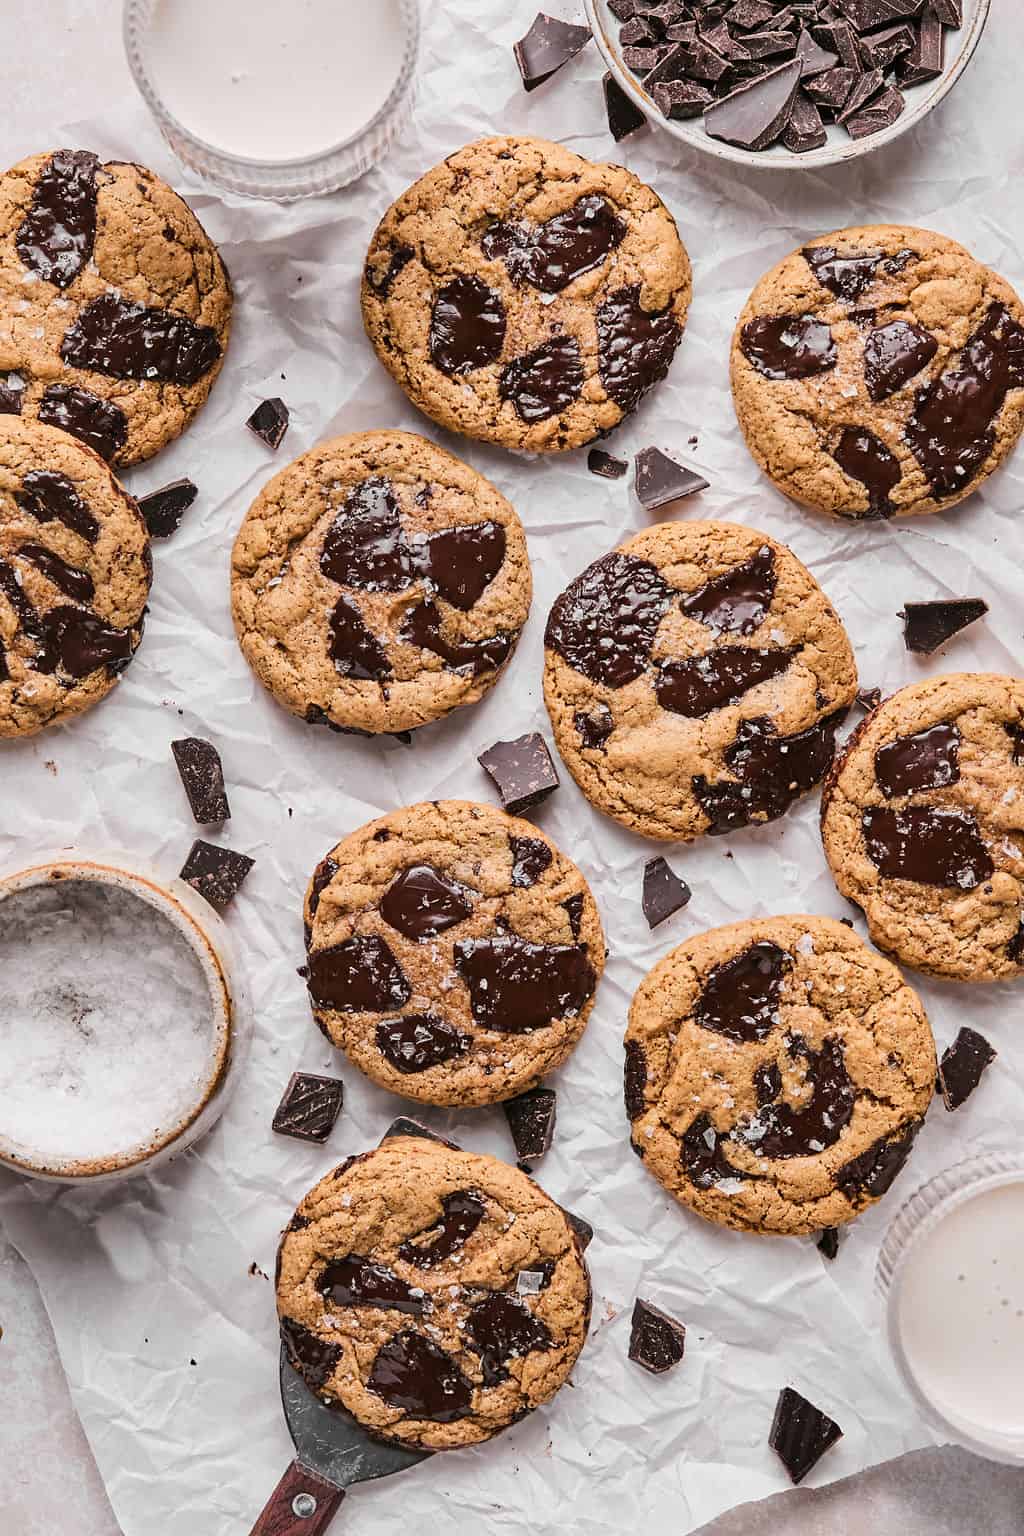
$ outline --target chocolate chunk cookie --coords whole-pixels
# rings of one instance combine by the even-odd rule
[[[1024,680],[987,674],[955,674],[932,678],[904,688],[873,710],[849,739],[830,772],[822,795],[822,833],[825,852],[840,891],[863,908],[874,943],[906,964],[925,972],[958,980],[983,981],[1018,977],[1024,969]]]
[[[425,1137],[395,1136],[378,1149],[349,1159],[306,1194],[283,1237],[278,1258],[277,1299],[282,1339],[292,1363],[315,1393],[353,1416],[376,1437],[433,1451],[483,1442],[552,1398],[566,1380],[586,1339],[591,1305],[590,1283],[579,1240],[565,1213],[525,1174],[488,1156],[466,1153]]]
[[[855,661],[842,624],[813,577],[789,549],[757,531],[737,524],[682,522],[649,527],[591,565],[556,599],[546,629],[545,698],[559,750],[584,793],[597,808],[648,837],[686,841],[775,819],[821,780],[833,757],[835,732],[856,695]]]
[[[732,346],[732,385],[738,418],[753,456],[784,494],[819,510],[858,520],[931,512],[954,505],[976,489],[1013,449],[1024,425],[1024,306],[1010,285],[949,238],[915,228],[881,225],[844,230],[816,239],[790,255],[759,282],[740,317]]]
[[[257,676],[283,706],[311,722],[365,734],[410,730],[442,717],[459,705],[475,703],[493,686],[515,645],[529,610],[532,588],[525,536],[515,510],[493,485],[458,459],[418,435],[384,430],[336,438],[306,453],[271,480],[245,515],[232,558],[232,605],[239,644]]]
[[[682,335],[691,294],[690,264],[671,215],[654,192],[621,166],[593,163],[559,145],[530,137],[489,138],[463,148],[422,177],[387,211],[370,244],[361,302],[366,330],[382,362],[416,405],[444,427],[511,448],[545,451],[571,450],[614,428],[666,374]]]
[[[216,249],[189,208],[163,181],[141,165],[115,161],[103,163],[89,151],[63,149],[22,160],[0,179],[0,411],[37,419],[75,434],[110,462],[130,464],[149,458],[183,431],[206,400],[222,362],[230,327],[232,300],[230,281]]]
[[[485,1104],[508,1099],[532,1087],[568,1057],[584,1031],[604,964],[604,941],[599,913],[586,882],[574,864],[535,826],[486,805],[442,800],[401,809],[364,826],[336,846],[315,870],[305,901],[309,994],[319,1027],[368,1077],[397,1094],[435,1104]]]
[[[96,453],[65,433],[32,420],[0,415],[0,737],[24,736],[84,711],[109,693],[132,658],[141,639],[152,572],[149,535],[137,505]]]
[[[737,923],[699,935],[670,952],[645,978],[632,1001],[625,1045],[625,1097],[633,1148],[671,1194],[705,1218],[727,1226],[759,1232],[806,1234],[845,1223],[887,1191],[907,1159],[933,1093],[937,1058],[922,1003],[897,970],[839,921],[811,916],[785,916]]]

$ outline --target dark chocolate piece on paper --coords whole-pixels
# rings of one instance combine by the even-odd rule
[[[518,1159],[532,1161],[540,1159],[551,1148],[556,1122],[556,1095],[554,1089],[536,1088],[503,1103],[503,1108],[510,1128]]]
[[[192,481],[186,478],[181,478],[155,490],[140,498],[138,504],[151,536],[155,538],[167,538],[177,531],[184,514],[196,499],[199,490]]]
[[[677,876],[662,855],[646,861],[643,877],[642,910],[649,927],[653,929],[687,905],[693,895],[689,886]]]
[[[901,615],[904,622],[904,641],[908,651],[925,655],[931,654],[955,634],[984,616],[989,611],[985,600],[966,598],[913,603],[908,601]]]
[[[276,1133],[319,1144],[326,1142],[342,1109],[344,1090],[342,1081],[331,1077],[297,1072],[292,1077],[273,1117],[272,1128]]]
[[[621,478],[628,472],[628,462],[618,458],[600,449],[590,449],[588,454],[587,467],[590,472],[600,477],[613,480]]]
[[[697,472],[678,463],[655,446],[641,449],[635,458],[635,488],[638,499],[647,510],[652,511],[672,502],[708,488],[710,483]]]
[[[792,1388],[787,1387],[780,1392],[769,1436],[769,1444],[779,1457],[793,1483],[799,1484],[827,1451],[843,1436],[839,1425]]]
[[[196,840],[180,873],[180,878],[190,885],[218,911],[223,911],[237,894],[255,862],[252,858],[231,849]]]
[[[862,689],[858,690],[856,697],[857,704],[867,713],[873,711],[882,700],[882,692],[880,688],[876,688]]]
[[[272,397],[260,403],[245,422],[248,429],[271,449],[275,451],[279,448],[288,429],[290,417],[289,409],[281,397]]]
[[[230,809],[225,790],[223,771],[219,753],[212,743],[200,738],[185,738],[171,742],[172,753],[195,820],[202,825],[210,825],[230,819]]]
[[[644,114],[624,91],[610,72],[605,72],[602,82],[608,125],[613,138],[617,143],[647,125],[647,120]]]
[[[944,1053],[939,1063],[937,1084],[947,1110],[954,1111],[964,1103],[978,1085],[985,1071],[998,1054],[985,1037],[965,1025],[960,1030],[954,1042]]]
[[[575,25],[542,13],[538,13],[526,34],[514,44],[514,56],[526,91],[532,91],[542,84],[579,53],[590,40],[592,34],[588,27]]]
[[[510,741],[499,741],[478,757],[478,761],[495,783],[501,798],[502,806],[509,814],[518,815],[538,805],[559,787],[559,778],[544,738],[535,731]]]
[[[839,1228],[826,1228],[821,1232],[816,1247],[828,1261],[833,1261],[838,1257],[840,1242]]]
[[[628,1358],[653,1374],[662,1374],[680,1363],[683,1358],[685,1345],[685,1326],[667,1314],[641,1298],[637,1298],[633,1308]]]

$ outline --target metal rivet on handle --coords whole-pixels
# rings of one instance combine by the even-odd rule
[[[316,1512],[318,1506],[316,1498],[308,1492],[303,1492],[296,1495],[292,1502],[292,1511],[299,1519],[307,1519],[312,1517]]]

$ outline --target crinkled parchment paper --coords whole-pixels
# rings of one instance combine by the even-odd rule
[[[246,506],[274,470],[327,433],[391,425],[440,434],[415,414],[378,365],[361,331],[357,300],[361,261],[376,218],[414,177],[464,142],[493,130],[547,134],[590,156],[621,158],[654,183],[677,217],[695,264],[695,306],[670,378],[609,444],[625,455],[652,441],[703,469],[712,488],[679,511],[748,522],[789,543],[827,588],[857,647],[863,685],[889,689],[944,669],[1015,670],[1023,651],[1020,563],[1024,452],[958,511],[900,524],[835,525],[787,504],[760,476],[741,442],[727,388],[728,340],[738,309],[761,272],[807,238],[848,223],[907,220],[949,232],[1024,287],[1019,79],[1024,17],[1001,0],[976,63],[946,106],[887,152],[824,174],[736,171],[649,133],[616,149],[605,128],[595,48],[531,97],[522,92],[510,53],[534,6],[490,0],[450,0],[429,10],[417,123],[385,165],[345,193],[285,209],[201,189],[176,167],[138,102],[55,137],[152,164],[187,195],[222,249],[237,288],[236,326],[225,370],[204,413],[183,440],[129,478],[138,491],[188,473],[202,488],[178,535],[157,550],[151,617],[139,657],[112,698],[73,726],[3,748],[2,862],[63,842],[129,848],[174,874],[195,833],[168,748],[183,733],[210,735],[222,750],[234,814],[224,838],[258,860],[229,917],[255,998],[256,1040],[242,1086],[222,1124],[196,1148],[156,1176],[93,1192],[0,1180],[1,1218],[40,1281],[78,1408],[126,1536],[244,1536],[292,1452],[279,1409],[272,1275],[277,1233],[306,1189],[345,1154],[372,1144],[404,1106],[345,1066],[313,1028],[301,980],[300,897],[312,865],[335,840],[374,814],[424,797],[491,795],[475,755],[498,737],[546,726],[540,688],[543,617],[565,581],[646,519],[627,485],[590,477],[582,454],[538,461],[448,440],[515,501],[528,530],[537,586],[534,616],[506,677],[484,704],[418,734],[413,747],[334,736],[285,715],[255,683],[233,641],[228,598],[229,549]],[[780,823],[671,854],[695,892],[690,908],[651,935],[639,911],[641,864],[655,850],[589,809],[568,777],[537,816],[594,884],[611,943],[610,963],[585,1040],[558,1077],[559,1125],[555,1147],[537,1170],[546,1189],[594,1222],[595,1324],[572,1382],[552,1405],[485,1447],[431,1460],[401,1478],[356,1491],[345,1513],[381,1536],[401,1536],[445,1519],[461,1533],[690,1531],[727,1507],[786,1485],[765,1440],[779,1386],[791,1382],[827,1409],[846,1431],[812,1480],[841,1477],[934,1439],[893,1378],[871,1280],[880,1235],[897,1205],[924,1179],[973,1152],[1017,1143],[1024,1057],[1016,1041],[1022,992],[921,984],[941,1047],[967,1019],[993,1038],[1001,1055],[974,1099],[953,1117],[938,1104],[894,1193],[846,1233],[838,1262],[826,1265],[811,1242],[719,1232],[674,1205],[630,1152],[620,1097],[621,1038],[631,992],[667,948],[705,927],[756,914],[804,911],[846,915],[821,856],[813,798]],[[269,1119],[292,1069],[343,1070],[347,1105],[327,1148],[272,1137]],[[904,600],[970,594],[990,601],[991,617],[923,663],[905,653],[897,613]],[[689,1325],[685,1364],[655,1380],[626,1361],[630,1306],[638,1290]],[[497,1109],[426,1117],[469,1148],[511,1155],[503,1114]],[[276,460],[242,426],[254,404],[280,393],[292,407],[292,427]]]

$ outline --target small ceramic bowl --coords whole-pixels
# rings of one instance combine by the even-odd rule
[[[802,170],[849,162],[893,142],[920,121],[939,104],[959,80],[975,52],[989,15],[991,0],[965,0],[962,28],[945,32],[946,67],[941,77],[907,91],[904,114],[891,126],[863,139],[852,140],[841,125],[829,125],[827,142],[822,148],[796,155],[778,144],[762,152],[751,152],[708,136],[701,117],[673,121],[664,117],[640,83],[622,64],[618,33],[620,24],[609,9],[607,0],[584,0],[587,18],[600,51],[616,81],[656,128],[684,145],[723,160],[759,168]]]

